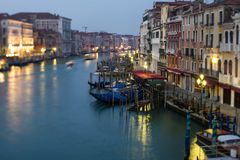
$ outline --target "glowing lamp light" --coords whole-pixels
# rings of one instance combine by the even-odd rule
[[[54,47],[51,49],[55,52],[58,50],[56,49],[58,48]]]
[[[204,75],[202,73],[200,76],[200,80],[203,80],[204,79]]]
[[[44,53],[45,53],[46,49],[47,48],[41,48],[41,52]]]
[[[207,81],[205,79],[202,83],[204,87],[207,85]]]
[[[218,62],[218,58],[216,57],[212,57],[212,63],[215,64]]]
[[[200,79],[197,79],[197,84],[200,85],[201,81]]]

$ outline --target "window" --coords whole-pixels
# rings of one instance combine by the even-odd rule
[[[219,23],[222,24],[223,22],[223,12],[221,10],[219,13]]]
[[[218,72],[222,73],[221,72],[221,60],[218,60]]]
[[[207,14],[206,17],[206,24],[208,27],[209,23],[209,14]]]
[[[203,43],[204,34],[203,29],[201,32],[201,40]]]
[[[219,45],[222,41],[222,34],[219,34]]]
[[[196,43],[198,40],[198,35],[196,30],[195,33],[196,35],[195,39]]]
[[[182,33],[182,39],[184,39],[184,30]]]
[[[237,24],[236,31],[236,44],[239,44],[239,26]]]
[[[205,69],[208,69],[208,61],[206,57],[205,60]]]
[[[213,48],[213,37],[214,39],[213,34],[211,34],[210,41],[211,48]]]
[[[227,67],[228,63],[227,65],[227,60],[225,60],[224,63],[224,74],[227,75]]]
[[[229,64],[229,74],[232,75],[232,61],[230,59]]]
[[[6,28],[3,28],[2,33],[4,36],[6,33]]]
[[[6,42],[6,38],[3,38],[3,46],[6,46],[7,40]]]
[[[226,31],[225,34],[225,42],[227,45],[228,41],[228,31]]]
[[[206,35],[206,48],[208,45],[208,35]]]
[[[214,25],[214,13],[212,13],[211,16],[211,25]]]
[[[230,42],[232,45],[233,41],[233,31],[230,31]]]
[[[238,60],[239,59],[235,58],[235,77],[238,77]]]
[[[156,32],[156,38],[159,38],[159,32]]]

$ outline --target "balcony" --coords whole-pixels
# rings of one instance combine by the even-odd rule
[[[220,52],[232,52],[233,50],[233,44],[220,43]]]
[[[236,52],[240,52],[240,44],[236,45],[234,45],[234,51]]]
[[[219,75],[219,82],[222,83],[229,84],[229,85],[233,84],[233,76],[231,75],[225,75],[221,73]]]
[[[158,62],[158,66],[162,67],[166,67],[166,63],[160,62]]]
[[[173,49],[166,49],[166,53],[169,54],[175,54],[175,50]]]
[[[199,72],[209,77],[217,78],[218,80],[219,76],[219,72],[217,71],[207,69],[203,68],[201,68],[200,67]]]
[[[167,19],[167,22],[174,22],[181,21],[182,20],[182,16],[178,15],[179,16],[174,16]]]
[[[169,37],[170,36],[174,36],[177,35],[177,31],[170,31],[172,32],[168,32]]]
[[[160,39],[159,38],[155,38],[151,40],[151,43],[154,44],[160,44]]]

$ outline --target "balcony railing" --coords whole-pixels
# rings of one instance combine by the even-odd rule
[[[220,43],[220,52],[232,52],[233,50],[233,44]]]
[[[224,83],[231,84],[229,85],[233,84],[233,77],[234,76],[230,75],[219,74],[219,82]]]
[[[201,68],[200,67],[199,72],[207,76],[215,78],[219,78],[219,71],[210,70],[208,69]]]
[[[177,35],[177,31],[172,31],[168,32],[168,35],[172,36]]]
[[[175,54],[175,50],[173,49],[166,49],[166,53],[169,54],[170,53],[171,54]]]
[[[160,62],[158,62],[158,66],[165,67],[166,65],[166,63]]]
[[[182,20],[182,16],[178,15],[178,16],[171,17],[167,19],[167,22],[173,22]]]

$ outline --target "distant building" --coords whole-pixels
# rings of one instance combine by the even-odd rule
[[[9,57],[16,56],[23,57],[31,55],[33,52],[34,47],[33,32],[32,24],[16,20],[10,19],[9,17],[5,17],[7,18],[4,18],[0,21],[1,31],[0,46],[1,50],[1,54],[3,54]]]
[[[19,20],[31,23],[33,24],[33,29],[38,31],[42,30],[43,31],[51,31],[60,33],[61,37],[60,45],[55,47],[59,47],[57,49],[57,51],[60,55],[71,54],[71,47],[72,49],[71,40],[71,19],[59,16],[54,14],[42,12],[19,12],[21,13],[17,13],[11,16],[9,16],[13,19]]]

